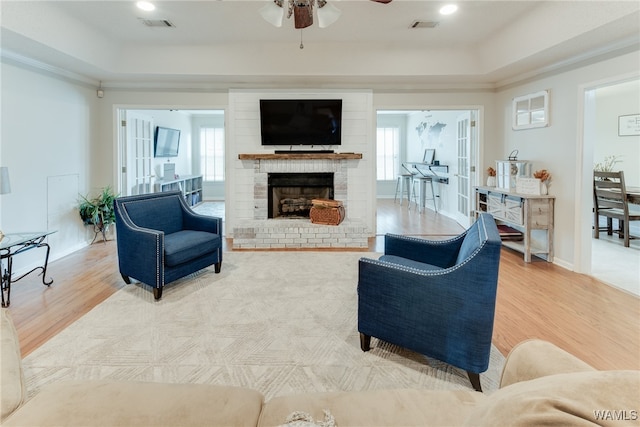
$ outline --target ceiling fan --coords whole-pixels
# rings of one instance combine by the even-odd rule
[[[327,0],[274,0],[262,8],[261,7],[260,13],[265,20],[275,26],[280,27],[283,21],[285,3],[287,7],[287,18],[294,17],[294,25],[296,29],[301,29],[309,27],[313,24],[313,9],[317,3],[317,9],[318,23],[319,27],[324,28],[334,23],[340,17],[341,11],[332,4],[329,4]],[[389,4],[392,0],[369,0],[371,1],[384,4]]]

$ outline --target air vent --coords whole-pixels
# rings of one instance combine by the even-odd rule
[[[409,28],[435,28],[439,23],[440,22],[432,21],[423,21],[415,20],[417,21],[413,21]]]
[[[141,19],[144,25],[151,27],[170,27],[172,28],[176,26],[168,20],[157,20]]]

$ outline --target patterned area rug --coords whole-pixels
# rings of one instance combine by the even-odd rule
[[[358,258],[375,254],[358,252],[225,252],[221,274],[215,274],[212,267],[166,286],[161,301],[154,301],[152,292],[145,285],[133,284],[125,287],[25,358],[24,363],[29,392],[33,395],[43,384],[68,379],[110,379],[186,383],[206,383],[249,387],[259,390],[268,399],[280,395],[305,392],[399,388],[438,389],[472,389],[465,372],[440,362],[373,339],[371,352],[360,351],[357,327],[357,288]],[[489,371],[481,375],[483,389],[489,393],[497,388],[504,357],[493,347]]]

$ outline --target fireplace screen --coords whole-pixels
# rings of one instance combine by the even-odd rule
[[[270,173],[268,176],[268,218],[308,218],[312,204],[312,200],[317,198],[330,199],[334,198],[334,173]]]

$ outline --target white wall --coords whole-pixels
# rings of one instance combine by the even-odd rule
[[[162,158],[153,158],[153,166],[155,171],[156,179],[165,179],[163,163],[175,163],[175,173],[181,176],[192,175],[193,173],[192,160],[193,156],[192,131],[192,125],[190,116],[179,111],[163,110],[136,110],[138,113],[150,116],[153,120],[154,127],[159,126],[181,130],[178,157]],[[167,179],[174,179],[172,177]]]
[[[111,184],[110,180],[90,182],[89,175],[91,164],[100,161],[99,155],[93,150],[92,142],[96,141],[95,91],[8,63],[1,63],[1,94],[2,92],[0,164],[9,167],[12,193],[1,196],[0,227],[4,233],[31,231],[58,230],[49,238],[52,259],[56,259],[82,247],[93,237],[93,233],[83,226],[76,208],[79,195],[95,191],[101,186]],[[14,258],[14,269],[18,271],[43,260],[44,250],[33,250]]]
[[[5,232],[45,229],[60,223],[60,232],[51,240],[54,257],[70,252],[88,240],[74,207],[73,189],[57,197],[49,189],[68,188],[65,183],[77,176],[78,194],[107,185],[117,186],[116,108],[152,109],[227,109],[230,95],[226,92],[106,90],[104,99],[95,98],[95,88],[70,83],[64,79],[4,62],[2,66],[2,137],[0,164],[10,167],[13,193],[1,196],[0,227]],[[367,171],[361,177],[369,187],[362,187],[363,199],[374,199],[374,166],[372,159],[376,110],[479,109],[480,166],[506,157],[515,147],[520,150],[519,158],[534,161],[534,169],[547,168],[554,175],[550,193],[556,196],[555,233],[556,262],[572,269],[577,255],[573,245],[580,233],[590,237],[590,222],[576,231],[577,215],[590,219],[591,199],[589,180],[592,158],[583,169],[581,141],[583,92],[585,88],[596,87],[602,82],[639,74],[640,54],[636,52],[507,88],[496,92],[434,92],[410,93],[402,91],[373,93],[371,112],[362,112],[363,123],[370,123],[369,136],[341,150],[369,153]],[[511,98],[533,92],[550,89],[550,127],[521,131],[511,131]],[[242,135],[227,135],[227,144],[233,156],[253,149],[234,146]],[[243,185],[236,180],[232,185]]]
[[[375,123],[370,91],[360,90],[316,90],[282,91],[233,90],[230,94],[230,103],[228,111],[226,157],[227,161],[226,222],[227,236],[243,221],[254,219],[254,178],[253,161],[239,160],[237,155],[245,153],[273,153],[275,148],[289,149],[289,146],[278,147],[261,145],[260,132],[259,100],[264,98],[285,99],[312,98],[343,99],[342,130],[342,146],[330,147],[338,152],[351,152],[362,153],[363,159],[349,161],[347,168],[348,190],[345,205],[348,210],[347,219],[364,222],[371,232],[375,234],[375,141],[374,137]]]
[[[587,168],[583,168],[583,151],[582,142],[584,89],[596,85],[600,82],[620,76],[639,75],[640,53],[632,53],[548,77],[545,77],[498,92],[496,98],[499,117],[497,122],[499,126],[496,147],[500,150],[495,153],[496,158],[505,158],[514,148],[519,150],[518,159],[533,161],[533,171],[540,169],[548,169],[552,175],[552,183],[548,193],[555,196],[555,262],[573,270],[576,259],[580,255],[576,250],[576,238],[580,237],[580,241],[588,239],[583,245],[590,245],[591,224],[589,220],[592,202],[591,197],[592,159],[586,159]],[[542,90],[550,90],[550,126],[543,128],[515,131],[511,129],[511,102],[514,97],[536,92]]]
[[[635,80],[611,87],[600,88],[595,90],[595,132],[594,163],[602,162],[606,156],[615,155],[620,157],[620,163],[616,163],[616,170],[624,171],[626,185],[640,187],[640,136],[618,136],[618,117],[623,115],[640,114],[640,80]]]

